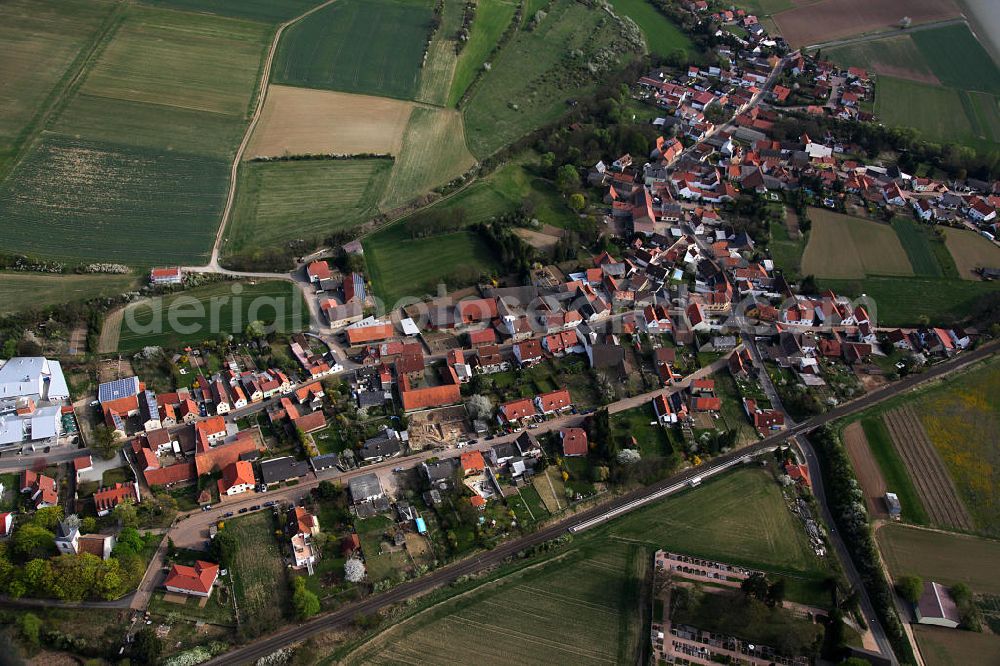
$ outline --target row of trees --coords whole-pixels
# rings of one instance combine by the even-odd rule
[[[822,457],[826,494],[831,511],[857,570],[896,654],[904,662],[913,663],[914,659],[912,651],[895,608],[891,589],[879,563],[879,557],[870,526],[862,492],[856,479],[848,456],[836,432],[827,425],[809,436]]]

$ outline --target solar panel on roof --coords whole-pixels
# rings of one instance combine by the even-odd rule
[[[129,397],[138,394],[139,382],[137,377],[133,376],[128,378],[120,379],[104,383],[99,386],[98,397],[100,402],[107,402],[125,397]]]

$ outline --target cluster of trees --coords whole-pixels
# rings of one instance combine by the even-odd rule
[[[899,659],[912,663],[914,659],[893,601],[892,592],[879,563],[879,557],[870,527],[861,489],[856,479],[848,456],[836,432],[827,425],[810,436],[823,460],[823,470],[827,496],[833,516],[882,625]]]
[[[460,54],[469,39],[477,8],[477,2],[474,0],[468,0],[464,6],[463,11],[463,18],[462,25],[458,30],[455,36],[456,43],[455,48],[456,54]]]
[[[785,596],[785,578],[779,578],[772,582],[768,580],[765,574],[759,572],[755,572],[742,582],[740,587],[743,594],[748,598],[757,600],[772,608],[781,606]]]
[[[512,231],[512,223],[516,216],[504,216],[489,223],[479,223],[471,227],[480,234],[493,251],[503,266],[522,277],[527,277],[535,257],[535,249],[524,241]]]
[[[54,532],[63,515],[60,506],[42,509],[18,525],[9,542],[0,546],[0,590],[14,598],[26,596],[66,600],[101,599],[108,600],[118,598],[135,587],[145,572],[146,563],[142,555],[147,540],[133,528],[125,528],[121,532],[111,558],[105,561],[89,553],[55,555]],[[79,521],[72,516],[66,519],[85,532],[94,527],[93,519]]]
[[[318,596],[307,588],[305,578],[300,575],[292,579],[292,603],[296,618],[301,621],[309,618],[317,614],[320,610],[320,602]]]

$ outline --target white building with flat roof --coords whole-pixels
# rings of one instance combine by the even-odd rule
[[[61,431],[62,407],[69,400],[69,391],[59,362],[41,357],[14,357],[0,364],[0,446],[28,445],[33,449],[56,444]]]

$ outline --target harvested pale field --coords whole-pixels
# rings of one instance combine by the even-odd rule
[[[902,17],[909,16],[914,25],[960,16],[960,12],[953,0],[824,0],[817,3],[794,8],[772,16],[784,38],[795,47],[816,44],[862,34],[895,28]]]
[[[920,496],[924,507],[935,525],[966,530],[973,530],[972,520],[960,499],[953,483],[937,451],[932,444],[919,418],[911,406],[906,406],[885,413],[884,420],[891,433],[892,439]]]
[[[946,240],[946,246],[955,261],[960,277],[969,280],[980,280],[975,270],[980,267],[1000,268],[1000,249],[995,244],[984,237],[970,230],[962,229],[945,228]]]
[[[842,433],[842,438],[864,495],[869,511],[874,515],[883,516],[887,514],[884,498],[888,488],[877,463],[873,456],[864,431],[860,421],[855,421],[846,426]]]
[[[246,152],[246,158],[312,154],[337,154],[348,155],[366,153],[400,155],[403,143],[403,137],[414,105],[409,102],[380,97],[277,85],[270,85],[263,112]]]
[[[553,515],[560,511],[567,506],[564,493],[565,489],[564,483],[555,466],[546,469],[542,475],[536,475],[533,480],[533,484],[547,510]]]
[[[542,251],[548,251],[554,248],[561,237],[562,230],[550,227],[538,231],[522,228],[518,228],[514,229],[514,233],[530,245],[535,248]]]
[[[455,110],[418,107],[413,110],[403,138],[402,149],[398,155],[382,205],[385,209],[401,205],[430,190],[446,183],[464,173],[475,164],[475,159],[466,147],[462,115]]]
[[[913,270],[907,255],[891,225],[814,208],[809,210],[812,226],[808,244],[802,258],[802,273],[815,275],[820,278],[861,278],[870,275],[913,276]]]

